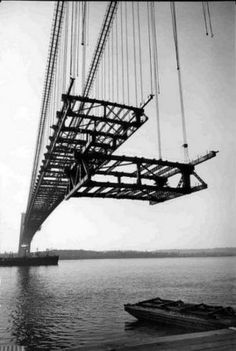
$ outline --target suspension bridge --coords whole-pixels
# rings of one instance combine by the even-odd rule
[[[211,151],[195,159],[190,159],[189,155],[178,38],[176,6],[174,2],[170,2],[170,7],[179,91],[179,99],[181,115],[183,162],[164,160],[162,154],[162,138],[159,107],[160,90],[156,18],[157,4],[153,2],[124,2],[112,1],[108,3],[89,67],[87,63],[87,45],[89,38],[89,2],[76,2],[56,1],[55,6],[48,55],[40,116],[31,181],[26,212],[22,214],[19,247],[20,254],[30,250],[30,245],[33,237],[47,218],[62,201],[75,197],[105,198],[139,200],[146,201],[153,205],[205,189],[207,185],[194,170],[197,165],[216,156],[217,151]],[[155,116],[150,117],[156,119],[158,154],[156,159],[145,157],[136,157],[128,155],[119,155],[119,147],[125,142],[149,120],[144,110],[149,103],[155,105]],[[209,4],[203,1],[202,8],[206,34],[213,36]]]

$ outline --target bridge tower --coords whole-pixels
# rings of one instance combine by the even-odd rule
[[[25,217],[25,213],[22,213],[21,216],[20,237],[19,239],[18,254],[20,256],[24,256],[28,253],[30,252],[30,248],[31,240],[28,240],[28,242],[23,234],[24,233]]]

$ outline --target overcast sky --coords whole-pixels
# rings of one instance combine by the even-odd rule
[[[35,236],[32,243],[32,249],[91,249],[98,250],[121,249],[153,250],[157,249],[222,247],[236,246],[236,221],[235,217],[236,193],[236,184],[235,139],[236,133],[235,110],[235,2],[211,2],[211,10],[214,38],[205,37],[203,18],[201,11],[201,2],[176,3],[177,8],[185,103],[191,158],[210,150],[219,150],[217,157],[196,168],[197,172],[208,184],[208,189],[191,195],[153,206],[145,202],[105,199],[71,199],[62,203],[49,217]],[[52,17],[54,4],[50,2],[3,1],[0,5],[0,99],[1,103],[0,154],[0,251],[17,251],[20,229],[20,215],[26,208],[38,126]],[[163,159],[179,160],[181,139],[178,133],[180,119],[176,86],[177,79],[174,60],[168,63],[174,54],[171,33],[169,4],[158,2],[158,38],[161,82],[160,109],[164,130]],[[121,148],[121,154],[125,153],[157,158],[153,109],[151,105],[146,112],[149,117],[147,124],[133,136],[129,142]],[[90,23],[96,23],[96,13],[104,13],[106,7],[105,3],[90,5]],[[98,33],[91,26],[91,39]]]

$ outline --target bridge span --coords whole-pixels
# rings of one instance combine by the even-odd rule
[[[217,151],[211,151],[195,159],[189,158],[183,98],[181,70],[180,68],[175,5],[171,2],[171,10],[176,56],[176,61],[179,84],[179,95],[182,114],[183,150],[185,157],[184,163],[162,159],[160,117],[158,101],[159,87],[155,8],[154,2],[130,4],[114,1],[108,3],[90,65],[86,70],[87,60],[88,2],[71,2],[57,1],[55,6],[43,94],[42,105],[30,188],[26,212],[22,216],[19,249],[20,255],[29,250],[32,238],[55,208],[65,199],[85,197],[124,199],[147,201],[152,205],[205,189],[207,185],[196,172],[195,166],[216,156]],[[158,140],[158,159],[125,155],[118,155],[115,151],[149,120],[146,111],[147,104],[155,102],[155,110]],[[145,78],[144,63],[151,75]],[[148,46],[146,51],[142,52],[143,43]],[[145,90],[145,81],[150,85]],[[148,92],[146,100],[143,95]]]

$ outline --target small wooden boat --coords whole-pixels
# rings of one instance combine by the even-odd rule
[[[154,299],[142,301],[135,304],[125,304],[123,309],[138,319],[163,324],[168,324],[174,326],[178,326],[200,331],[214,329],[236,326],[236,310],[231,307],[227,307],[208,305],[202,303],[200,304],[195,304],[185,303],[180,300],[176,301],[170,300],[165,300],[158,297]]]

